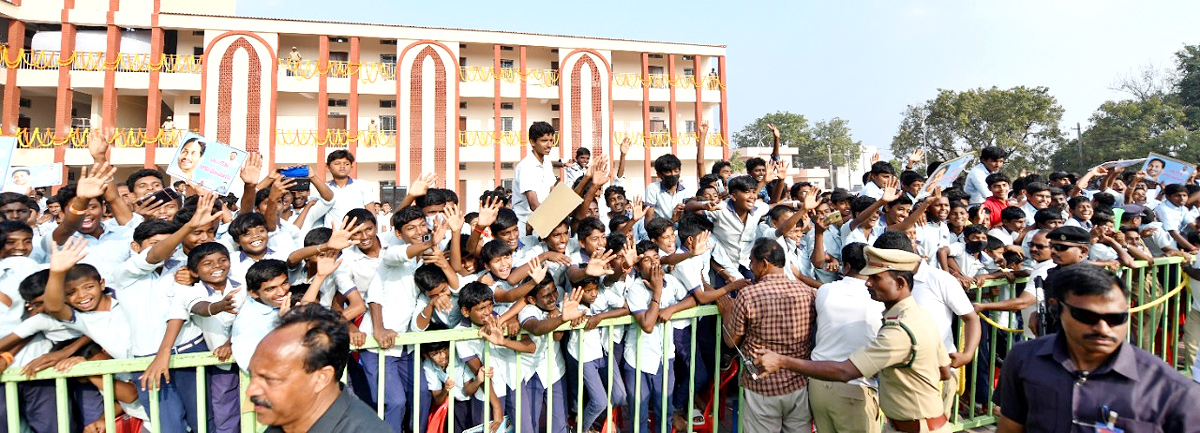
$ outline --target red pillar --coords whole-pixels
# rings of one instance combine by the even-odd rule
[[[319,38],[319,57],[317,70],[318,86],[316,128],[317,144],[317,171],[320,177],[324,178],[326,168],[324,164],[326,149],[325,143],[328,138],[327,132],[328,124],[327,108],[328,100],[329,42],[329,36],[322,34]]]
[[[678,125],[675,123],[678,119],[677,111],[675,77],[676,79],[675,66],[675,54],[668,54],[668,79],[669,101],[668,109],[669,121],[667,122],[672,154],[678,154],[678,138],[680,133]]]
[[[519,59],[520,75],[522,78],[520,85],[520,128],[518,132],[519,136],[520,156],[522,159],[526,156],[527,146],[528,115],[527,110],[527,91],[529,83],[524,79],[528,77],[527,52],[527,47],[522,45],[519,49]]]
[[[642,52],[642,80],[643,93],[642,108],[643,130],[643,138],[642,143],[644,150],[644,161],[643,165],[644,177],[644,183],[647,187],[651,182],[651,169],[650,158],[651,154],[649,142],[650,134],[650,121],[649,74],[649,53]]]
[[[17,83],[18,68],[6,67],[6,82],[3,95],[3,110],[0,116],[0,130],[7,135],[15,134],[18,127],[19,114],[20,90]],[[21,21],[11,20],[8,27],[8,48],[6,57],[4,61],[10,65],[17,63],[22,60],[24,47],[25,23]]]
[[[356,36],[350,38],[350,52],[349,67],[350,71],[349,80],[349,117],[347,125],[347,132],[348,136],[357,136],[360,140],[362,136],[358,125],[360,112],[358,87],[360,68],[361,70],[360,57],[360,38]],[[352,140],[348,142],[348,151],[357,157],[357,152],[359,140]],[[351,176],[357,178],[357,170],[358,166],[356,163],[352,169]],[[371,139],[376,139],[379,137],[371,137]]]
[[[500,77],[501,71],[500,67],[501,63],[501,45],[495,43],[494,48],[493,70],[494,92],[493,112],[494,134],[493,151],[495,164],[493,164],[494,185],[500,185],[501,179],[501,165],[499,162],[501,158],[501,136],[502,132],[501,117],[501,81]]]
[[[160,79],[161,69],[167,67],[163,57],[164,34],[163,28],[155,26],[151,31],[151,63],[162,62],[159,68],[152,68],[149,73],[149,84],[147,94],[146,137],[155,137],[168,132],[160,130],[160,125],[162,98],[160,86]],[[151,140],[146,143],[146,157],[144,165],[147,168],[154,168],[157,147],[159,144],[157,140]]]
[[[726,87],[727,82],[726,67],[726,56],[718,56],[718,76],[720,83],[720,96],[721,102],[720,108],[721,132],[724,142],[722,145],[723,149],[723,160],[729,160],[730,156],[730,152],[729,143],[730,137],[728,129],[728,103]]]

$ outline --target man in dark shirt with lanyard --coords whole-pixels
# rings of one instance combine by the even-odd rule
[[[250,382],[245,392],[253,404],[259,422],[271,426],[265,431],[293,433],[314,432],[385,432],[391,428],[377,417],[376,412],[359,399],[341,389],[340,379],[349,357],[349,336],[345,321],[336,313],[317,304],[308,304],[297,307],[279,319],[279,326],[260,342],[249,364]]]
[[[1127,342],[1129,312],[1127,287],[1109,271],[1087,264],[1077,264],[1062,268],[1055,276],[1057,289],[1051,295],[1062,330],[1014,347],[1003,365],[997,399],[1002,414],[997,431],[1001,433],[1035,432],[1178,432],[1197,431],[1200,425],[1200,385],[1193,383],[1155,356]]]

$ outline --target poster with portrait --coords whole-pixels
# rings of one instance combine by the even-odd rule
[[[0,137],[0,174],[5,192],[13,185],[9,175],[10,168],[14,158],[17,145],[17,137],[13,136]],[[28,187],[26,187],[26,194],[28,191]]]
[[[1185,184],[1195,169],[1194,164],[1183,161],[1159,154],[1155,153],[1150,153],[1147,157],[1142,169],[1148,179],[1162,185],[1177,184]]]
[[[247,152],[207,138],[194,133],[188,132],[183,135],[176,153],[167,169],[167,174],[222,195],[227,194],[229,189],[239,178],[240,169],[248,157]]]
[[[58,186],[62,184],[63,171],[63,167],[61,163],[53,163],[33,166],[15,167],[10,168],[8,179],[9,183],[22,186],[27,189],[32,188]],[[4,189],[8,190],[8,183]]]
[[[958,177],[965,171],[973,156],[972,154],[966,154],[942,163],[938,167],[929,177],[926,183],[926,191],[930,192],[934,191],[937,186],[941,186],[943,190],[950,188]]]

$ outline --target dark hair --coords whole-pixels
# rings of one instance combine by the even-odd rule
[[[854,195],[847,191],[843,189],[837,189],[832,191],[830,195],[830,202],[833,203],[847,202],[852,200],[854,197]]]
[[[580,157],[581,156],[586,155],[591,156],[591,151],[586,147],[582,147],[582,146],[576,150],[575,153],[576,158]]]
[[[376,217],[369,211],[364,208],[355,208],[346,213],[345,217],[355,221],[355,224],[361,224],[369,221],[374,226],[378,227],[378,223]],[[340,225],[342,221],[331,222],[335,225]]]
[[[266,230],[266,221],[264,215],[254,212],[250,213],[243,213],[237,216],[230,224],[227,231],[236,243],[240,237],[248,233],[253,227],[262,227]]]
[[[1097,225],[1101,225],[1106,223],[1115,222],[1115,216],[1113,212],[1110,208],[1099,208],[1094,210],[1091,220],[1092,224]]]
[[[189,252],[187,264],[188,269],[192,271],[197,271],[197,267],[201,260],[205,257],[212,254],[220,254],[228,258],[230,255],[228,249],[222,244],[218,242],[207,242],[202,244],[198,245]]]
[[[782,269],[786,263],[786,255],[781,245],[776,240],[768,238],[760,238],[755,241],[751,251],[751,261],[764,261]]]
[[[416,198],[415,205],[419,208],[423,209],[429,206],[444,205],[451,201],[448,193],[447,195],[448,190],[435,188],[430,188],[427,193]]]
[[[962,237],[965,241],[969,236],[979,233],[984,233],[986,234],[988,230],[985,226],[977,224],[970,224],[963,229],[962,233]]]
[[[910,185],[915,182],[924,182],[926,179],[926,177],[914,171],[904,171],[900,177],[900,183],[905,187],[911,186]]]
[[[31,203],[31,199],[26,195],[13,192],[4,192],[0,194],[0,207],[6,206],[12,203],[20,203],[32,209]],[[75,194],[74,185],[70,185],[60,189],[60,195],[69,188],[70,188],[71,199]],[[69,203],[70,199],[68,199],[63,203]]]
[[[763,158],[755,157],[746,160],[745,165],[745,169],[747,174],[751,173],[755,169],[762,166],[766,166],[766,162]]]
[[[1001,211],[1000,216],[1001,221],[1012,221],[1025,218],[1026,215],[1022,209],[1014,206],[1008,206]]]
[[[1107,294],[1115,287],[1119,288],[1122,295],[1125,299],[1129,299],[1129,291],[1124,282],[1113,273],[1102,268],[1086,263],[1081,263],[1062,267],[1054,274],[1052,287],[1047,296],[1060,302],[1064,301],[1068,293],[1077,296],[1095,296]]]
[[[25,278],[19,283],[18,292],[21,297],[25,302],[29,302],[38,297],[43,295],[50,273],[48,269],[43,269],[32,273]],[[16,304],[18,300],[13,300],[13,308],[17,308]]]
[[[696,236],[705,231],[711,231],[713,228],[713,224],[706,216],[695,214],[684,215],[679,224],[677,235],[680,240],[685,240]]]
[[[610,234],[606,239],[605,249],[617,252],[621,251],[625,248],[627,240],[626,236],[623,233],[615,232]]]
[[[1034,225],[1043,225],[1053,220],[1062,220],[1063,218],[1060,210],[1053,207],[1050,207],[1038,210],[1034,216]]]
[[[734,177],[729,180],[727,188],[730,193],[743,192],[754,192],[758,182],[750,175],[742,175]]]
[[[513,210],[509,208],[500,208],[494,222],[489,227],[493,236],[498,236],[501,231],[515,226],[520,222]]]
[[[305,236],[303,240],[303,247],[307,247],[319,245],[329,241],[332,235],[333,229],[326,227],[317,227],[310,230]]]
[[[507,206],[510,201],[509,195],[503,190],[495,189],[497,190],[490,190],[486,191],[481,195],[480,200],[480,204],[481,206],[487,202],[489,198],[495,198],[499,202],[501,206]]]
[[[392,226],[394,230],[399,231],[401,227],[410,222],[416,220],[423,220],[425,216],[424,212],[419,208],[413,205],[410,205],[394,213],[392,217]]]
[[[899,198],[885,204],[889,208],[899,205],[909,205],[909,206],[913,205],[912,199],[908,198],[907,195],[902,194]]]
[[[600,281],[599,277],[589,276],[584,277],[584,278],[577,282],[572,283],[572,288],[580,288],[588,286],[590,284],[594,284],[599,287]]]
[[[525,298],[532,298],[536,299],[539,293],[544,290],[548,287],[556,291],[557,289],[553,278],[543,278],[543,280],[535,283],[533,287],[530,291],[526,293]],[[535,302],[528,302],[527,300],[527,304],[536,306]]]
[[[1003,182],[1011,184],[1011,181],[1009,177],[1003,173],[999,172],[988,175],[985,179],[985,181],[989,187],[997,183]]]
[[[29,225],[22,221],[16,220],[2,220],[0,223],[0,242],[6,242],[8,234],[16,232],[23,232],[28,233],[31,237],[33,234],[33,230]]]
[[[1081,196],[1076,196],[1069,199],[1067,204],[1070,210],[1072,210],[1078,205],[1086,203],[1090,205],[1092,201],[1085,196],[1079,195]]]
[[[663,176],[663,174],[672,171],[681,169],[682,164],[679,158],[673,154],[668,153],[656,158],[653,163],[653,166],[656,172],[659,176]]]
[[[641,255],[648,251],[653,250],[657,251],[658,249],[657,245],[652,241],[648,240],[644,240],[637,243],[635,247],[637,255]]]
[[[623,224],[631,220],[629,216],[623,214],[619,214],[610,218],[608,225],[609,232],[613,234],[620,234],[618,228]]]
[[[613,185],[606,188],[604,192],[604,197],[607,201],[613,194],[618,194],[623,197],[626,197],[626,192],[624,188],[616,185]]]
[[[599,230],[601,234],[605,234],[605,228],[603,223],[597,217],[588,217],[579,221],[577,228],[576,227],[577,240],[582,241],[588,237],[594,231]]]
[[[287,275],[288,271],[288,267],[285,261],[274,259],[265,259],[252,264],[248,269],[246,273],[246,286],[248,292],[257,293],[261,288],[262,284],[281,275]]]
[[[1116,198],[1111,194],[1104,192],[1100,192],[1093,195],[1092,199],[1094,202],[1094,206],[1098,209],[1110,209],[1114,206],[1116,202]]]
[[[885,249],[900,250],[912,253],[916,253],[912,245],[912,240],[903,232],[895,230],[885,230],[874,242],[872,245],[874,248]]]
[[[698,186],[697,197],[701,194],[700,190],[707,188],[715,188],[717,183],[721,180],[719,175],[713,174],[705,174],[698,179]]]
[[[983,161],[1003,159],[1007,157],[1007,152],[1001,148],[997,146],[988,146],[981,150],[980,156],[980,160]]]
[[[1157,162],[1164,166],[1165,166],[1165,162],[1163,159],[1159,158],[1153,158],[1149,160],[1149,163],[1152,163]]]
[[[415,270],[413,275],[416,286],[423,292],[428,292],[442,284],[449,283],[446,275],[438,265],[431,263],[427,263],[422,265]]]
[[[270,187],[266,189],[258,190],[255,194],[254,201],[254,205],[256,209],[265,201],[269,198],[271,191]]]
[[[843,260],[843,264],[849,268],[853,274],[859,274],[867,264],[865,253],[866,243],[855,242],[843,246],[841,253]]]
[[[711,168],[710,173],[714,175],[719,175],[721,170],[727,167],[732,168],[731,162],[722,160],[714,162]]]
[[[143,168],[138,170],[126,178],[125,184],[130,191],[133,191],[134,187],[139,180],[145,177],[153,177],[158,179],[162,184],[164,181],[164,175],[156,169]]]
[[[1000,239],[990,235],[988,235],[986,249],[990,251],[1002,248],[1004,248],[1006,244]]]
[[[486,264],[495,258],[513,254],[513,249],[508,243],[497,239],[494,239],[484,244],[480,251],[479,258],[482,264]]]
[[[199,137],[193,137],[184,142],[180,147],[181,149],[194,142],[200,145],[201,149],[199,154],[202,155],[206,152],[206,146],[207,148],[206,142],[202,141]]]
[[[1163,195],[1168,196],[1182,192],[1186,193],[1187,191],[1185,186],[1181,184],[1168,184],[1163,189]]]
[[[157,219],[146,219],[134,229],[132,240],[139,245],[145,240],[158,235],[169,235],[181,229],[181,225],[173,222]],[[0,223],[0,228],[3,228],[3,223]]]
[[[769,210],[767,215],[768,219],[771,223],[777,224],[784,213],[789,212],[794,212],[797,210],[791,206],[785,205],[778,205],[773,207]]]
[[[1050,187],[1049,185],[1041,182],[1032,182],[1025,184],[1024,189],[1027,195],[1031,195],[1045,191],[1048,191]]]
[[[98,282],[102,280],[102,277],[96,268],[89,264],[83,263],[79,263],[66,272],[63,282],[70,282],[82,279],[86,279]]]
[[[344,149],[338,149],[328,154],[326,158],[326,164],[327,166],[331,164],[335,161],[339,159],[347,159],[351,163],[355,163],[355,158],[353,154],[348,151]]]
[[[1013,264],[1017,264],[1023,262],[1024,258],[1022,254],[1018,252],[1014,251],[1005,251],[1002,255],[1007,265],[1012,266]]]
[[[186,185],[186,182],[184,181],[180,180],[178,181],[177,181],[172,184],[174,187],[178,187],[181,185]]]
[[[469,310],[483,302],[488,301],[493,301],[493,294],[491,289],[486,285],[477,281],[473,281],[468,283],[459,291],[458,304],[460,308]]]
[[[893,275],[896,279],[905,281],[907,284],[907,289],[911,292],[913,289],[915,272],[911,271],[906,271],[892,270],[887,272]]]
[[[876,199],[864,195],[856,197],[852,200],[850,205],[851,211],[854,215],[861,213],[867,209],[875,203]]]
[[[435,342],[425,343],[421,345],[421,354],[428,358],[432,353],[443,350],[449,350],[449,341],[433,341]],[[443,325],[436,322],[430,322],[425,331],[435,331],[448,329]]]
[[[655,218],[645,224],[645,229],[649,238],[653,240],[658,238],[664,234],[667,229],[673,227],[673,223],[671,219],[667,218]]]
[[[895,175],[895,169],[890,162],[884,161],[878,161],[871,165],[871,169],[869,172],[870,175],[884,174],[888,174]]]
[[[531,124],[528,130],[528,142],[534,142],[546,135],[551,135],[555,134],[555,128],[550,124],[543,121],[539,121]]]
[[[332,368],[335,382],[340,380],[350,356],[350,339],[346,322],[339,314],[318,304],[304,304],[293,307],[278,320],[277,330],[291,325],[302,324],[307,327],[302,344],[308,351],[303,362],[307,374],[328,366]]]

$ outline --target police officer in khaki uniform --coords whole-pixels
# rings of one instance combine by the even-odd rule
[[[921,257],[905,251],[866,247],[867,265],[860,274],[868,277],[867,286],[873,299],[885,305],[883,326],[871,343],[855,352],[845,361],[811,361],[781,356],[768,350],[755,351],[755,363],[764,375],[785,368],[820,380],[845,382],[856,378],[880,375],[879,408],[888,417],[884,432],[922,433],[950,431],[941,398],[940,382],[949,376],[950,361],[933,317],[910,297],[914,272]]]

